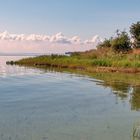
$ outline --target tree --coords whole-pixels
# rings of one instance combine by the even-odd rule
[[[111,40],[110,39],[106,39],[96,47],[99,49],[102,48],[110,48],[111,46]]]
[[[132,24],[130,28],[130,32],[132,36],[133,42],[133,47],[136,48],[140,48],[140,21],[135,24]]]
[[[111,42],[111,46],[113,50],[113,51],[118,52],[126,52],[130,50],[131,49],[130,40],[129,36],[128,35],[124,30],[122,33],[121,31],[118,35],[117,33],[117,37],[113,38]]]
[[[103,48],[107,48],[107,49],[111,48],[114,52],[120,53],[118,52],[124,52],[122,53],[129,51],[131,49],[130,40],[129,36],[128,35],[125,31],[121,32],[118,30],[116,32],[116,37],[113,38],[112,36],[110,39],[105,39],[102,43],[97,46],[98,49]]]

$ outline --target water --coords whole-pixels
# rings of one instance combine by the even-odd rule
[[[0,56],[0,61],[0,140],[123,140],[136,140],[133,136],[133,130],[134,126],[140,123],[140,88],[138,85],[134,87],[132,84],[125,84],[121,81],[117,82],[109,83],[102,80],[88,77],[65,73],[53,72],[45,71],[37,69],[14,66],[6,66],[4,61],[20,59],[21,57]]]

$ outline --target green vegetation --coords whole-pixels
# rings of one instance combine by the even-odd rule
[[[115,52],[126,52],[130,50],[131,49],[129,36],[128,35],[126,32],[122,32],[119,34],[118,35],[115,39],[114,38],[111,42],[112,47]]]
[[[135,23],[137,24],[132,24],[132,26],[130,28],[130,32],[134,41],[133,43],[133,47],[136,48],[140,48],[140,22]]]
[[[73,53],[69,56],[61,55],[41,56],[32,58],[28,58],[24,59],[14,62],[7,62],[7,64],[14,64],[30,66],[41,67],[48,67],[63,68],[67,68],[72,69],[81,70],[89,72],[100,72],[98,71],[105,72],[122,72],[133,73],[140,72],[140,50],[132,48],[131,45],[130,39],[128,35],[125,31],[121,32],[117,30],[116,36],[109,39],[105,39],[105,41],[98,45],[96,50],[92,50],[84,52],[77,52]],[[132,25],[130,29],[130,31],[134,40],[135,40],[132,45],[137,47],[134,48],[139,48],[138,46],[138,42],[140,35],[140,22],[137,23]]]
[[[123,52],[122,53],[129,51],[130,49],[131,51],[130,39],[128,35],[125,31],[121,32],[118,30],[117,31],[117,37],[111,37],[111,39],[107,40],[107,39],[102,43],[97,46],[97,48],[112,48],[112,52],[113,51],[117,53]]]
[[[138,53],[137,55],[132,52],[125,54],[117,53],[117,54],[111,51],[112,50],[109,51],[108,49],[100,48],[101,49],[89,51],[81,53],[74,53],[70,56],[62,56],[56,55],[46,56],[42,56],[30,58],[23,59],[15,62],[10,62],[8,63],[15,64],[29,66],[33,66],[37,67],[41,66],[46,67],[67,68],[74,69],[78,69],[90,72],[95,72],[99,71],[106,72],[127,72],[131,73],[136,72],[140,72],[140,56]]]

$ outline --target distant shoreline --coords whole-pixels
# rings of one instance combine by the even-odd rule
[[[0,56],[40,56],[44,54],[36,53],[0,53]]]

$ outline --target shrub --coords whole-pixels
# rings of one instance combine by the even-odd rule
[[[128,34],[126,32],[122,32],[119,34],[118,35],[116,38],[112,39],[111,44],[111,48],[112,46],[113,51],[118,52],[124,52],[122,53],[129,51],[131,49],[130,40]]]
[[[102,48],[110,48],[111,46],[111,39],[106,39],[96,47],[99,49]]]

